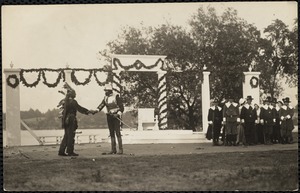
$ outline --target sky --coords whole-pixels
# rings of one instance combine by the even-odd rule
[[[108,42],[116,39],[124,26],[129,26],[140,27],[142,22],[144,26],[157,26],[168,22],[172,24],[179,25],[188,28],[188,21],[200,6],[206,7],[211,6],[216,8],[218,14],[220,14],[228,7],[232,7],[238,11],[238,16],[253,24],[261,31],[276,19],[280,19],[291,28],[296,17],[297,19],[297,2],[213,2],[205,3],[178,3],[130,4],[66,5],[34,5],[12,6],[2,6],[2,69],[6,68],[10,68],[10,64],[13,63],[13,68],[21,68],[25,69],[38,68],[64,68],[68,64],[70,68],[96,68],[103,67],[104,62],[100,60],[97,53],[101,50],[105,49]],[[41,83],[35,88],[28,88],[24,86],[20,86],[21,102],[21,110],[28,110],[29,108],[38,109],[43,112],[55,108],[62,96],[57,91],[61,89],[62,84],[55,88],[49,88]],[[104,95],[103,91],[103,87],[99,87],[92,77],[92,81],[86,86],[74,86],[77,93],[77,101],[83,106],[89,109],[95,109],[100,103]],[[284,95],[290,96],[293,104],[297,103],[295,96],[298,93],[296,88],[289,88],[284,91]],[[5,79],[3,73],[2,87],[3,86],[3,107],[4,113],[6,108],[5,101]],[[33,75],[27,76],[29,81],[37,78]],[[49,75],[49,82],[56,79]]]

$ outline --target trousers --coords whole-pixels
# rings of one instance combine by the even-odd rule
[[[64,131],[64,135],[61,144],[60,143],[59,153],[65,153],[65,149],[68,154],[72,154],[74,152],[75,134],[76,130],[78,126],[77,125],[77,121],[75,115],[71,115],[67,118],[69,119],[67,124],[66,125]]]

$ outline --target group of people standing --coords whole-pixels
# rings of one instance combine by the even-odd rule
[[[253,97],[248,95],[246,99],[240,99],[238,103],[234,101],[233,97],[229,96],[227,100],[219,104],[217,100],[213,100],[208,113],[208,119],[209,127],[206,136],[206,138],[213,141],[213,145],[218,146],[218,145],[235,146],[242,144],[246,146],[249,145],[264,144],[268,145],[278,143],[282,144],[293,143],[292,132],[294,126],[292,118],[294,114],[294,110],[290,103],[290,99],[287,97],[278,102],[276,98],[267,97],[261,106],[252,103]],[[220,138],[223,143],[219,143]]]
[[[59,149],[58,156],[78,156],[78,154],[74,152],[74,147],[76,130],[78,127],[76,116],[77,112],[88,115],[89,114],[95,114],[101,111],[105,106],[107,111],[107,120],[111,141],[111,151],[103,154],[123,154],[123,148],[121,135],[120,130],[120,123],[122,114],[124,110],[124,107],[119,95],[113,93],[112,86],[109,84],[105,85],[104,92],[105,90],[105,96],[101,103],[97,108],[97,110],[89,110],[79,105],[77,101],[75,100],[76,94],[75,90],[73,89],[66,83],[63,87],[67,90],[67,94],[61,91],[61,93],[65,94],[65,98],[61,100],[58,106],[62,111],[61,117],[62,119],[62,128],[64,128],[65,133]],[[119,151],[117,153],[116,142],[116,135],[119,147]]]

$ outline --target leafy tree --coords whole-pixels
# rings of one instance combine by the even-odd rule
[[[223,12],[222,16],[218,16],[215,9],[209,6],[206,12],[201,6],[195,15],[193,15],[190,23],[192,30],[193,39],[197,42],[198,50],[197,52],[201,65],[206,65],[208,69],[211,73],[210,77],[211,89],[211,97],[221,99],[225,97],[229,94],[236,98],[240,98],[242,95],[242,90],[243,72],[247,70],[249,65],[254,61],[258,54],[257,50],[260,33],[255,26],[249,24],[244,20],[238,17],[236,10],[229,8]]]
[[[266,33],[266,38],[262,38],[260,41],[260,54],[258,62],[257,68],[261,73],[261,87],[268,93],[270,93],[271,97],[278,97],[278,96],[282,90],[282,87],[280,83],[280,78],[286,77],[290,85],[295,85],[297,77],[298,65],[297,66],[298,56],[298,31],[296,26],[293,31],[289,31],[288,26],[278,19],[276,19],[272,24],[265,28],[264,33]]]

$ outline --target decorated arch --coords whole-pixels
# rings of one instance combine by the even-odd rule
[[[158,107],[157,105],[158,113],[158,125],[159,129],[163,130],[168,128],[167,121],[167,112],[168,114],[167,102],[166,75],[169,70],[173,70],[168,65],[166,61],[166,56],[158,55],[111,55],[111,64],[110,68],[105,67],[103,68],[97,68],[91,69],[77,68],[69,69],[71,68],[51,69],[46,68],[34,69],[3,69],[6,76],[6,110],[7,114],[6,118],[7,138],[7,142],[8,146],[19,146],[21,142],[20,132],[21,128],[20,123],[21,122],[20,115],[20,84],[27,87],[36,87],[42,80],[42,83],[49,87],[56,87],[62,81],[73,83],[76,85],[86,85],[94,78],[100,87],[112,82],[115,92],[120,92],[122,87],[120,73],[124,71],[156,72],[158,76]],[[203,133],[206,133],[208,125],[207,120],[207,116],[210,105],[209,75],[211,73],[207,71],[203,71],[202,92],[202,123]],[[49,82],[46,76],[47,72],[57,72],[57,79],[53,82]],[[76,76],[76,73],[82,71],[87,72],[87,78],[83,81],[79,81]],[[28,82],[24,75],[27,73],[36,73],[36,81]]]

